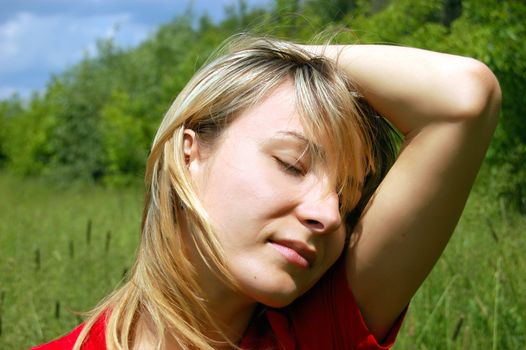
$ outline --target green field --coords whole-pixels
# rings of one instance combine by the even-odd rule
[[[40,179],[20,179],[0,174],[0,349],[23,349],[56,337],[74,327],[81,319],[77,312],[87,310],[119,283],[133,258],[139,231],[142,192],[140,184],[134,189],[106,189],[90,185],[63,187],[52,185]],[[526,219],[507,209],[504,202],[490,202],[483,185],[478,184],[449,246],[428,279],[413,300],[395,349],[526,349]]]

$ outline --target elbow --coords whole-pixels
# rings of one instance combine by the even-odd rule
[[[487,123],[489,125],[496,125],[500,112],[500,107],[502,95],[499,83],[493,72],[483,63],[474,59],[466,59],[458,74],[460,83],[457,90],[458,94],[456,94],[457,100],[455,113],[456,117],[462,120]]]

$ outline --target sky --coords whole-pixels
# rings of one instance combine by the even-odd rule
[[[95,48],[97,39],[113,38],[114,42],[121,47],[132,48],[149,37],[159,25],[167,22],[191,8],[193,14],[200,15],[207,13],[216,23],[224,16],[224,7],[237,4],[238,0],[0,0],[0,99],[7,98],[16,92],[22,97],[29,97],[32,91],[43,91],[52,74],[56,74],[73,65],[84,57],[86,53],[92,55],[96,52]],[[270,6],[273,0],[246,0],[249,8]]]

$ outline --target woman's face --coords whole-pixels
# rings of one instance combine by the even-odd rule
[[[188,166],[199,195],[226,254],[226,263],[246,296],[255,301],[276,307],[285,306],[311,287],[339,257],[344,245],[345,233],[339,211],[338,197],[329,180],[325,165],[320,161],[313,161],[304,153],[307,142],[316,142],[323,150],[324,142],[319,140],[307,140],[297,112],[294,107],[295,94],[291,82],[286,81],[277,88],[263,101],[237,118],[224,132],[210,150],[200,149],[191,133],[186,135],[185,152],[189,160]]]

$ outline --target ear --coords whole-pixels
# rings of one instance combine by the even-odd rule
[[[183,149],[186,165],[190,171],[193,167],[200,159],[199,143],[197,139],[197,135],[194,130],[189,129],[185,129],[183,137],[184,137],[183,142]]]

